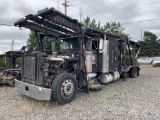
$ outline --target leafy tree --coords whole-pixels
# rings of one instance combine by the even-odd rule
[[[126,34],[124,32],[125,28],[122,26],[121,25],[118,21],[118,23],[114,22],[108,23],[110,22],[106,22],[106,23],[103,28],[104,28],[104,31],[107,32],[111,33],[115,35],[120,36],[123,38],[126,36],[130,36]]]
[[[101,30],[101,25],[99,20],[97,27],[96,26],[96,30]]]
[[[102,27],[100,22],[98,22],[98,25],[95,19],[93,19],[91,20],[88,16],[85,20],[84,18],[83,24],[88,27],[92,29],[106,32],[111,33],[115,35],[120,36],[123,38],[126,36],[130,37],[129,36],[129,35],[124,32],[125,28],[118,22],[119,23],[113,22],[109,23],[111,22],[105,22],[107,23],[103,26]]]
[[[87,27],[89,27],[91,23],[90,17],[87,16],[86,20],[85,18],[83,24]]]
[[[148,31],[145,31],[144,34],[143,40],[138,42],[140,43],[138,44],[141,44],[141,49],[140,56],[146,56],[150,57],[155,56],[159,56],[160,54],[160,43],[157,36],[155,36],[157,35],[153,33]]]
[[[3,68],[7,67],[6,66],[4,58],[0,58],[0,69]]]
[[[31,34],[30,32],[28,40],[27,43],[27,45],[28,51],[32,51],[33,49],[38,43],[36,36],[34,32],[34,31],[31,30]]]
[[[12,60],[11,58],[5,57],[7,58],[3,57],[4,58],[0,58],[0,69],[3,68],[8,68],[6,67],[13,68],[13,64],[12,64],[11,64]],[[16,61],[16,67],[20,67],[21,65],[22,58],[21,60],[21,58],[17,58]],[[10,66],[9,67],[10,64],[12,65]]]
[[[33,51],[33,49],[38,43],[35,32],[31,30],[31,33],[29,34],[29,38],[27,42],[27,45],[28,51]],[[52,37],[45,36],[43,39],[43,46],[45,51],[49,54],[51,54],[51,44],[54,39],[54,41],[58,41],[59,42],[60,40],[56,38]],[[58,51],[60,48],[60,43],[58,43],[56,42],[56,46],[55,46]],[[41,48],[37,49],[38,50]],[[39,37],[39,34],[38,35]]]
[[[94,29],[96,30],[97,28],[96,20],[94,19],[93,19],[89,26],[89,28]]]

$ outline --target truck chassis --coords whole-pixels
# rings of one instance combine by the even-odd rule
[[[76,20],[69,17],[61,13],[54,8],[46,8],[33,15],[33,14],[28,15],[24,18],[20,19],[16,22],[15,21],[15,26],[28,28],[34,31],[37,38],[37,42],[39,47],[39,51],[26,52],[23,54],[22,61],[22,75],[21,80],[15,80],[15,85],[18,91],[23,94],[29,96],[38,100],[54,100],[61,104],[65,104],[70,102],[75,99],[77,90],[80,90],[86,93],[89,93],[89,89],[98,89],[102,88],[102,85],[117,80],[122,76],[124,76],[124,80],[127,73],[130,77],[134,78],[138,76],[140,68],[134,64],[130,47],[131,45],[140,47],[134,42],[129,41],[127,37],[121,38],[112,34],[90,29],[86,27],[80,23]],[[61,50],[57,51],[56,48],[56,41],[52,40],[52,54],[48,54],[43,45],[46,36],[48,37],[61,39],[59,41]],[[126,53],[127,49],[129,52],[130,60],[131,64],[127,65],[126,57]]]

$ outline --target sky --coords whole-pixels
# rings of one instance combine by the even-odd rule
[[[81,20],[80,19],[80,10],[81,8],[82,19],[81,17],[82,20],[88,16],[93,19],[93,18],[98,22],[100,21],[102,25],[106,23],[106,22],[110,22],[114,21],[116,22],[120,22],[123,27],[125,28],[124,32],[132,37],[132,40],[136,41],[141,39],[141,35],[144,31],[148,31],[152,32],[158,36],[159,39],[160,35],[160,17],[159,13],[160,9],[160,1],[158,0],[131,0],[133,1],[125,0],[68,0],[68,2],[67,15],[75,19]],[[19,19],[29,14],[33,14],[37,13],[37,11],[48,7],[49,8],[53,7],[60,11],[64,14],[64,6],[62,6],[62,3],[64,3],[64,0],[8,0],[0,0],[0,24],[5,24],[12,25]],[[12,26],[4,26],[0,25],[0,54],[1,54],[12,49],[11,46],[12,40],[14,40],[14,43],[13,50],[20,50],[20,48],[26,44],[29,37],[30,30],[24,28],[20,29],[16,27]],[[145,21],[147,20],[151,20],[152,21]],[[139,22],[142,21],[144,22]]]

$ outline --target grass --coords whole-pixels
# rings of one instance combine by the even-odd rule
[[[113,92],[108,92],[106,95],[107,98],[111,99],[115,97],[116,95],[117,97],[117,94]]]
[[[98,103],[103,104],[108,100],[110,99],[114,99],[115,96],[116,98],[117,94],[113,92],[106,92],[108,93],[104,96],[102,96],[102,97],[98,99]]]

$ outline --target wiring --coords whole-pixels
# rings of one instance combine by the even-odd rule
[[[147,19],[149,20],[144,20],[132,22],[125,23],[122,25],[135,23],[147,22],[160,20],[160,19]]]
[[[118,11],[116,7],[114,7],[112,3],[108,0],[107,0],[110,5],[111,3],[111,5],[117,12],[117,13],[113,10],[112,9],[112,8],[108,6],[112,11],[124,21],[125,21],[132,22],[126,18],[126,17],[121,14],[120,16],[118,13]],[[135,26],[133,24],[134,29],[135,27],[137,32],[137,27],[141,29],[139,26]]]
[[[126,9],[130,8],[128,9],[136,7],[141,7],[149,5],[160,4],[160,2],[151,2],[153,3],[139,4],[141,5],[130,6],[117,9],[119,8],[116,8],[117,12],[118,11],[125,9]],[[112,11],[113,10],[107,11],[109,10],[105,11],[107,10],[103,11],[100,13],[104,13]],[[93,14],[97,14],[96,11],[95,13],[91,13]]]
[[[6,24],[0,24],[0,26],[13,26],[16,27],[14,25]]]

